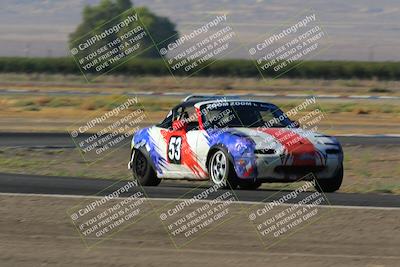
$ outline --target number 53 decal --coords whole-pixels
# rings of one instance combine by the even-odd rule
[[[179,164],[181,163],[181,154],[182,138],[179,136],[171,136],[168,146],[168,159],[170,163]]]

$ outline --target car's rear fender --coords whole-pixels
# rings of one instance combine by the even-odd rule
[[[137,148],[133,147],[131,150],[130,156],[130,160],[128,164],[128,169],[131,169],[135,153],[140,152],[144,155],[147,161],[151,166],[154,169],[152,170],[156,170],[155,164],[151,158],[149,153],[144,145],[142,146]]]

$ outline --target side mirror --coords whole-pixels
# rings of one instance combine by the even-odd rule
[[[294,120],[296,121],[293,121],[291,125],[293,129],[294,128],[300,128],[301,126],[299,122],[300,121]]]
[[[172,129],[175,130],[182,130],[186,131],[187,127],[187,122],[183,120],[177,120],[173,121],[172,125]]]

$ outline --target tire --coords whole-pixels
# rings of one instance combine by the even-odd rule
[[[343,169],[343,165],[341,164],[339,168],[337,170],[332,178],[324,179],[317,179],[317,184],[316,182],[315,189],[319,192],[334,192],[338,190],[342,184],[344,172]]]
[[[246,181],[242,180],[244,181],[239,181],[239,185],[240,189],[247,190],[255,190],[260,187],[262,183],[259,181]]]
[[[132,168],[133,178],[139,182],[142,186],[156,186],[161,183],[161,179],[158,178],[156,173],[150,163],[148,158],[139,150],[135,150],[135,153],[134,158],[132,162]]]
[[[219,148],[213,152],[208,163],[208,169],[210,180],[213,185],[219,185],[224,182],[226,184],[220,188],[227,189],[236,189],[238,185],[238,179],[232,163],[228,153],[225,149]]]

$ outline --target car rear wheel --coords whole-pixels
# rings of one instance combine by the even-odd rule
[[[316,182],[315,189],[319,192],[333,192],[337,191],[340,187],[342,183],[344,173],[343,169],[343,165],[341,164],[335,173],[333,177],[326,179],[317,179],[317,184]]]
[[[150,163],[146,156],[139,150],[135,150],[135,153],[134,158],[132,162],[132,167],[133,177],[134,179],[139,181],[139,183],[143,186],[157,186],[161,181],[162,180],[157,177],[156,173]]]
[[[237,186],[237,179],[235,171],[233,165],[229,159],[227,152],[221,149],[217,149],[211,156],[211,159],[209,160],[208,169],[211,181],[214,185],[222,185],[221,188],[230,188],[235,189]]]

